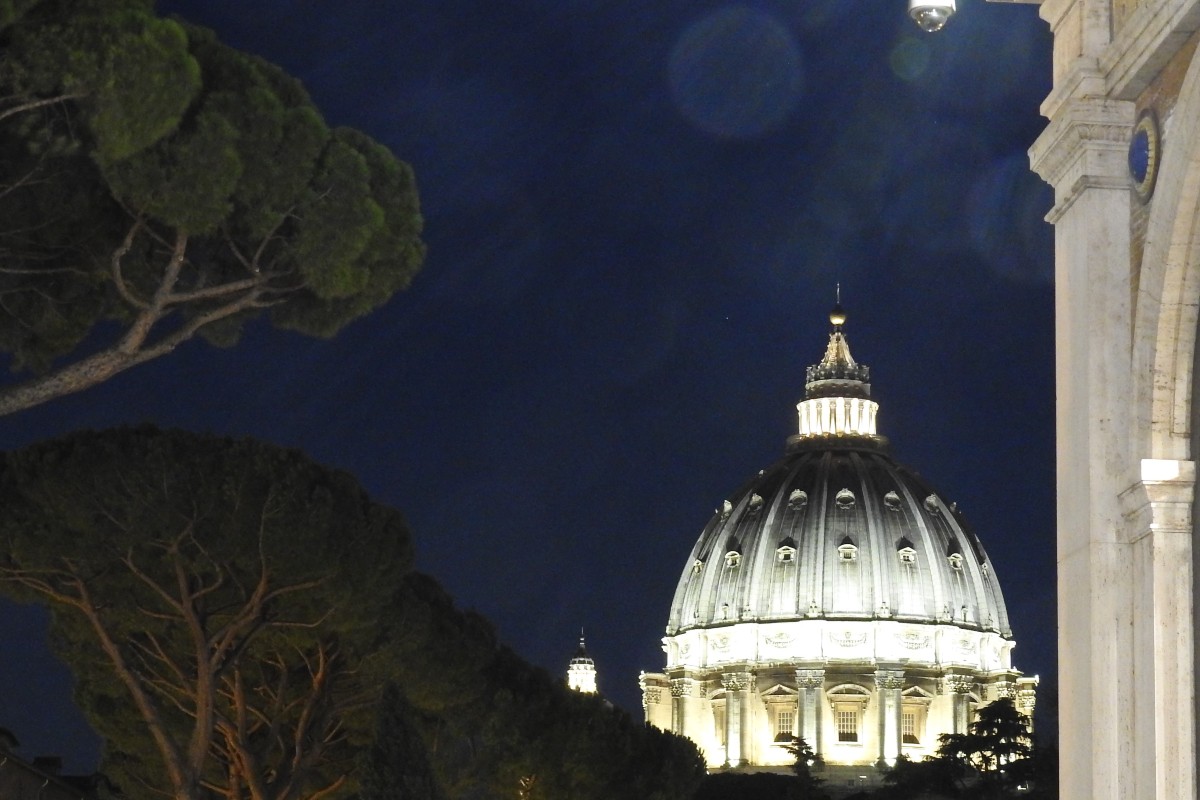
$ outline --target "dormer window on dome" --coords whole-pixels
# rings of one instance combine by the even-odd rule
[[[916,560],[916,552],[911,541],[906,537],[902,537],[897,543],[897,553],[899,560],[902,564],[915,564]]]
[[[839,554],[839,559],[843,562],[852,562],[857,560],[858,549],[851,538],[847,535],[842,541],[838,548]]]
[[[790,563],[794,561],[796,556],[797,551],[795,547],[788,544],[781,544],[776,551],[776,557],[779,562],[784,563]]]

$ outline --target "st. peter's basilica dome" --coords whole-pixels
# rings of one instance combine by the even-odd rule
[[[920,477],[890,458],[886,439],[876,433],[877,404],[870,398],[869,369],[853,360],[843,329],[845,314],[838,305],[830,317],[833,328],[823,360],[807,369],[805,399],[798,404],[798,432],[787,440],[786,455],[722,500],[690,552],[677,585],[664,638],[666,670],[641,676],[647,721],[696,740],[711,767],[783,765],[793,760],[784,745],[800,736],[830,765],[890,764],[902,753],[916,760],[935,752],[938,734],[965,731],[974,707],[1002,696],[1012,697],[1026,714],[1032,714],[1036,678],[1024,678],[1011,665],[1012,637],[1003,597],[989,558],[959,512]]]

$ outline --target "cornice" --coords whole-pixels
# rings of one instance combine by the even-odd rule
[[[1176,533],[1191,534],[1195,476],[1195,462],[1188,460],[1162,459],[1142,459],[1140,479],[1121,493],[1119,498],[1122,514],[1128,523],[1124,527],[1130,544],[1149,535],[1159,533]]]
[[[1131,103],[1099,97],[1080,97],[1063,104],[1029,151],[1032,168],[1045,180],[1057,189],[1078,165],[1087,169],[1087,174],[1100,178],[1120,177],[1126,179],[1125,155],[1133,119],[1133,107]],[[1087,158],[1094,154],[1109,156],[1115,154],[1120,158]]]

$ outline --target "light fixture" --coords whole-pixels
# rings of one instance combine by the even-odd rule
[[[909,15],[925,32],[935,32],[941,30],[956,10],[955,0],[909,0]]]

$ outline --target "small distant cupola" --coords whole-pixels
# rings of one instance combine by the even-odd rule
[[[587,651],[582,630],[577,649],[569,664],[567,679],[568,687],[577,692],[588,694],[597,694],[597,674],[594,662]]]

